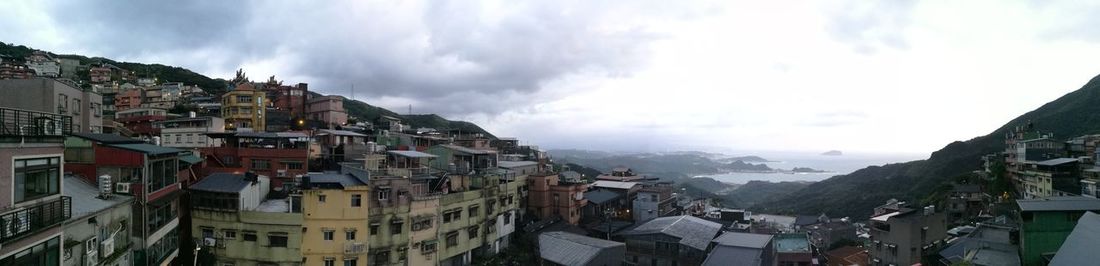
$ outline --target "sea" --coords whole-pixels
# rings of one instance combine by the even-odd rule
[[[737,172],[697,176],[700,177],[709,177],[724,183],[743,184],[753,180],[774,182],[797,181],[820,181],[838,175],[844,175],[869,166],[880,165],[905,162],[927,158],[927,155],[915,154],[847,154],[836,156],[828,156],[815,153],[781,152],[751,154],[770,160],[770,162],[750,162],[754,164],[763,163],[774,169],[784,169],[789,170],[796,167],[807,167],[827,171],[822,173],[786,173],[782,172],[772,173],[757,173]]]

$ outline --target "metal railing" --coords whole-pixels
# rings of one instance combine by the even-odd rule
[[[72,132],[72,118],[69,116],[49,113],[7,108],[0,108],[0,136],[64,136]]]
[[[0,215],[0,244],[6,244],[10,242],[52,227],[57,226],[71,217],[71,197],[63,196],[58,199],[27,207]]]

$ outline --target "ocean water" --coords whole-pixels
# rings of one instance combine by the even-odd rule
[[[729,183],[742,184],[755,180],[773,182],[796,181],[820,181],[833,176],[847,174],[869,166],[905,162],[926,158],[926,155],[906,154],[847,154],[839,156],[825,156],[817,154],[791,153],[773,153],[757,155],[773,161],[763,163],[774,169],[784,169],[789,170],[796,167],[807,167],[828,172],[822,173],[729,173],[699,176],[703,177],[709,177],[721,182]]]

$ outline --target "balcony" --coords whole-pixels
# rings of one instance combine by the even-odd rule
[[[0,108],[0,137],[63,137],[68,134],[72,133],[72,118],[68,116],[48,113],[6,108]]]
[[[357,255],[362,254],[366,252],[367,248],[366,244],[361,242],[348,242],[344,244],[344,255]]]
[[[71,217],[71,197],[63,196],[58,199],[30,206],[0,215],[0,244],[5,244],[33,234],[59,225],[63,222]]]

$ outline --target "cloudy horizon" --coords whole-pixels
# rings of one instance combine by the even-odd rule
[[[1081,87],[1100,72],[1100,33],[1093,30],[1100,5],[1075,2],[876,2],[846,1],[815,4],[747,1],[630,2],[626,4],[584,1],[525,2],[501,1],[459,2],[455,1],[341,2],[318,5],[313,2],[236,2],[50,1],[9,3],[0,13],[0,41],[61,53],[104,57],[116,60],[180,66],[211,77],[228,79],[241,67],[256,81],[272,75],[288,83],[308,82],[312,91],[346,96],[355,99],[403,113],[411,105],[414,113],[437,113],[449,119],[472,121],[499,136],[513,136],[544,147],[613,150],[658,151],[664,150],[845,152],[926,154],[954,141],[987,134],[1011,119]]]

